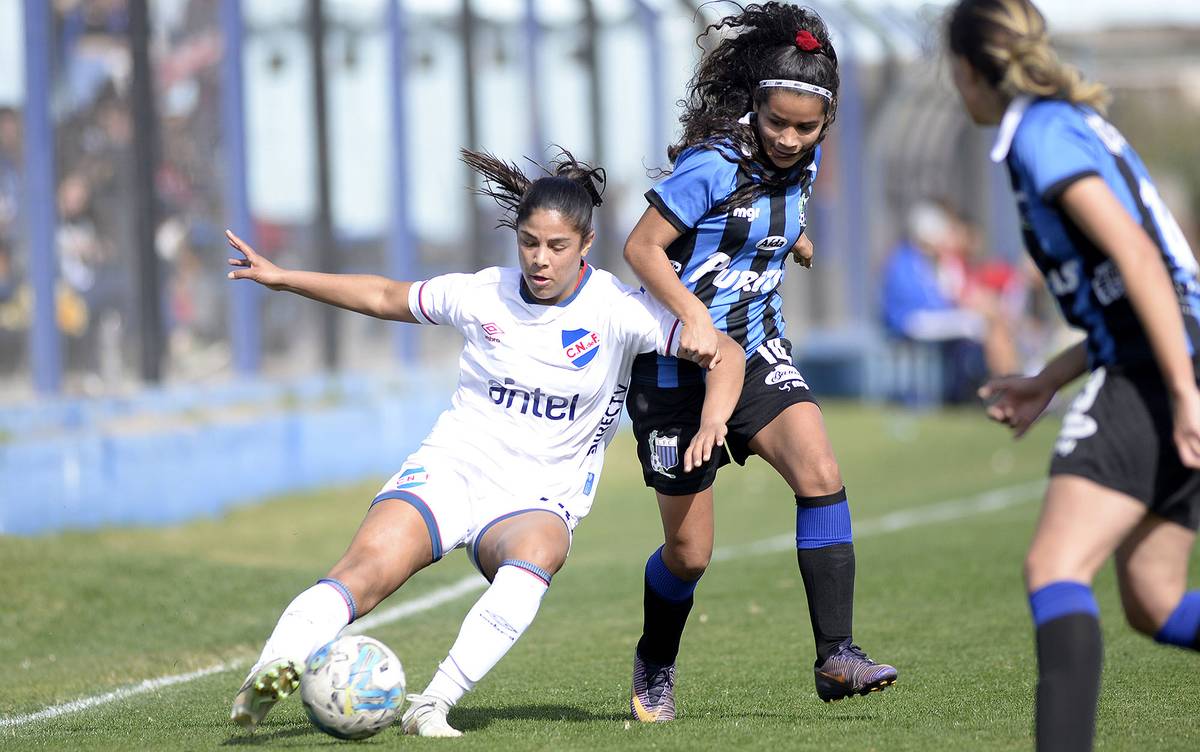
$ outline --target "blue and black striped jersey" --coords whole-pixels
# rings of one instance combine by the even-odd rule
[[[724,203],[736,190],[755,179],[731,160],[734,147],[727,142],[712,148],[692,147],[679,154],[671,174],[645,194],[648,200],[681,234],[665,251],[684,285],[708,306],[714,325],[739,343],[749,355],[765,341],[783,336],[785,327],[779,286],[784,278],[786,257],[806,227],[806,205],[811,194],[820,160],[820,146],[807,161],[793,168],[796,179],[785,189],[775,190],[745,206],[729,207]],[[690,362],[652,355],[640,356],[634,363],[633,379],[666,387],[703,381],[703,371]]]
[[[1179,226],[1163,203],[1143,163],[1119,131],[1092,109],[1060,100],[1019,97],[1012,102],[1001,125],[992,155],[994,161],[1006,160],[1020,211],[1027,250],[1038,265],[1068,322],[1086,331],[1090,367],[1144,362],[1154,359],[1149,340],[1126,295],[1124,284],[1114,262],[1083,234],[1057,202],[1066,188],[1081,178],[1099,176],[1160,249],[1162,259],[1174,283],[1183,315],[1191,355],[1196,356],[1200,338],[1200,284],[1197,280],[1198,265]]]

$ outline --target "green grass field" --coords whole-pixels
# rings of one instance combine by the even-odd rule
[[[680,719],[659,727],[626,723],[632,651],[641,627],[641,574],[645,558],[662,540],[653,496],[641,486],[628,434],[615,441],[592,515],[579,527],[569,563],[555,581],[536,622],[500,665],[450,716],[468,735],[457,741],[410,739],[394,728],[364,743],[377,748],[512,750],[612,749],[1029,750],[1034,667],[1030,626],[1019,566],[1037,511],[1037,481],[1043,478],[1056,420],[1016,444],[974,411],[915,415],[835,404],[825,413],[850,493],[858,538],[857,640],[876,657],[900,668],[900,683],[883,693],[826,706],[813,693],[811,632],[793,551],[751,544],[789,533],[795,521],[790,492],[761,462],[724,471],[718,484],[718,557],[700,586],[679,662]],[[241,734],[228,722],[229,702],[284,604],[323,573],[342,551],[382,478],[367,483],[242,508],[218,520],[165,529],[116,530],[0,540],[0,749],[124,750],[253,747],[299,750],[342,744],[310,727],[296,698],[280,705],[253,737]],[[1126,628],[1120,615],[1111,567],[1096,582],[1107,644],[1098,738],[1102,750],[1200,750],[1200,705],[1194,689],[1200,656],[1155,645]],[[424,687],[478,590],[439,606],[370,630],[401,655],[413,691]],[[195,679],[54,717],[15,725],[10,720],[53,706],[220,664],[232,666]],[[405,585],[381,610],[460,581],[472,571],[458,551]]]

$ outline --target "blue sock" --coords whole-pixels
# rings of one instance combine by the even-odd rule
[[[1154,637],[1157,642],[1196,650],[1200,650],[1200,590],[1185,593],[1180,602]]]
[[[835,493],[818,497],[796,497],[797,504],[796,525],[796,549],[804,550],[815,549],[845,543],[852,543],[851,518],[845,488]]]
[[[662,557],[662,546],[648,558],[645,570],[646,584],[658,595],[666,600],[674,602],[682,602],[692,597],[699,580],[690,581],[684,580],[678,577],[668,569]]]
[[[1029,601],[1035,627],[1040,627],[1055,619],[1075,613],[1083,613],[1098,617],[1098,607],[1090,586],[1075,581],[1058,581],[1047,584],[1029,595]]]

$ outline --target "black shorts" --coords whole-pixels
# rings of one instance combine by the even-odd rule
[[[1127,368],[1100,368],[1093,373],[1064,418],[1050,467],[1050,475],[1072,475],[1082,477],[1139,500],[1153,513],[1195,531],[1200,525],[1200,472],[1183,466],[1174,443],[1172,413],[1165,386],[1157,369],[1147,366]]]
[[[701,492],[713,484],[718,468],[729,463],[731,457],[742,465],[752,453],[748,444],[758,432],[791,405],[806,402],[817,403],[808,386],[791,361],[791,342],[784,338],[767,341],[747,359],[743,391],[728,424],[725,449],[714,452],[710,461],[686,474],[682,470],[683,455],[699,427],[705,388],[703,383],[676,387],[663,387],[634,381],[626,404],[637,442],[637,451],[646,485],[666,495],[684,495]]]

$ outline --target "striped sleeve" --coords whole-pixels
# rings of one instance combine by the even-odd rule
[[[673,172],[645,194],[650,204],[682,234],[697,226],[709,210],[729,196],[737,188],[737,165],[727,160],[717,149],[694,148],[684,151],[676,161]]]

